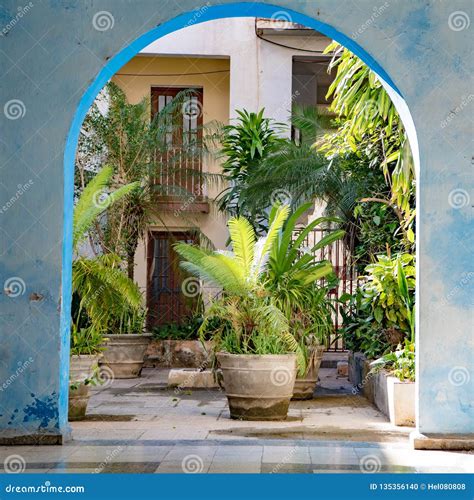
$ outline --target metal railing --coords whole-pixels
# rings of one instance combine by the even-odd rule
[[[331,336],[326,349],[327,351],[338,352],[345,351],[343,340],[340,335],[340,329],[342,325],[341,305],[339,299],[343,294],[347,293],[352,294],[356,288],[357,275],[355,267],[351,245],[343,240],[337,240],[331,244],[314,252],[315,261],[328,260],[332,265],[336,274],[339,279],[338,285],[331,289],[329,293],[334,306],[333,319],[334,332]],[[329,234],[333,230],[316,228],[311,231],[305,239],[301,247],[308,251],[314,247],[322,238]],[[295,231],[295,238],[299,235],[301,230]],[[321,284],[325,284],[325,280],[321,280]]]

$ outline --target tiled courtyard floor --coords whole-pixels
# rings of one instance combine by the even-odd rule
[[[284,422],[244,422],[230,420],[225,395],[219,390],[181,390],[166,388],[166,370],[144,370],[142,378],[134,380],[116,380],[108,387],[95,389],[89,405],[87,420],[71,424],[73,440],[62,446],[21,446],[0,448],[0,457],[6,471],[17,469],[32,473],[93,472],[188,473],[315,473],[340,472],[474,472],[474,455],[467,453],[420,451],[411,450],[408,442],[409,428],[396,428],[363,397],[352,394],[347,380],[336,378],[335,370],[321,369],[321,379],[315,398],[310,401],[291,403],[288,420]]]

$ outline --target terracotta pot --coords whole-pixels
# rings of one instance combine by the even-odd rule
[[[103,343],[105,348],[100,363],[101,368],[104,378],[109,379],[113,378],[118,379],[127,379],[139,377],[143,366],[145,353],[153,334],[112,334],[107,336],[107,340]]]
[[[278,355],[236,355],[221,352],[216,355],[222,372],[225,389],[228,400],[231,418],[245,420],[284,420],[287,415],[290,400],[292,396],[296,373],[296,354]]]
[[[69,388],[69,405],[68,416],[70,421],[83,419],[86,414],[88,402],[90,397],[89,390],[89,386],[83,383],[86,379],[91,378],[98,361],[98,355],[73,355],[70,359],[70,383],[73,386]]]
[[[318,380],[318,376],[324,350],[324,346],[318,346],[309,364],[307,372],[303,377],[297,376],[296,378],[292,400],[305,400],[310,399],[313,397],[316,386]]]

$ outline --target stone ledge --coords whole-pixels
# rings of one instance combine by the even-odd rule
[[[474,434],[422,434],[417,431],[413,431],[410,435],[410,442],[413,448],[419,450],[448,450],[467,451],[474,450]]]
[[[211,370],[205,370],[201,371],[198,369],[173,369],[169,371],[168,380],[168,387],[177,387],[185,389],[190,388],[218,388],[218,385]]]
[[[69,441],[71,438],[70,432],[66,434],[45,434],[35,435],[35,434],[11,436],[0,436],[0,446],[11,446],[52,445],[60,445],[64,444]]]

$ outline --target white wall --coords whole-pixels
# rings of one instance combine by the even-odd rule
[[[265,115],[271,117],[280,122],[287,122],[292,101],[292,56],[311,55],[315,53],[281,47],[259,39],[255,34],[255,18],[234,18],[217,20],[190,26],[159,39],[141,51],[144,55],[180,55],[184,57],[230,57],[230,91],[229,114],[232,119],[236,116],[235,109],[246,109],[254,112],[265,106]],[[330,40],[322,36],[288,36],[284,35],[274,36],[268,34],[264,37],[285,45],[313,50],[323,50]]]

